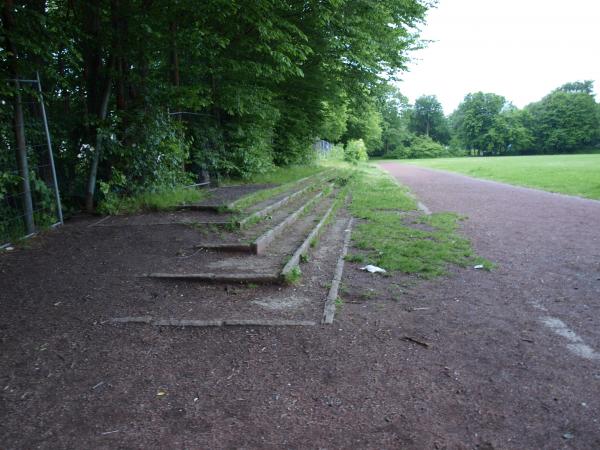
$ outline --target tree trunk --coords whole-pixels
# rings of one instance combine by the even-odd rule
[[[9,66],[10,76],[14,79],[15,91],[14,99],[13,122],[16,145],[16,157],[18,165],[18,171],[21,178],[21,185],[23,200],[23,210],[26,230],[29,235],[35,231],[35,225],[33,215],[33,207],[30,187],[29,172],[25,137],[23,111],[21,99],[20,84],[18,80],[19,74],[17,61],[18,57],[17,49],[10,37],[10,33],[14,28],[14,20],[12,13],[14,6],[13,0],[5,0],[2,15],[3,25],[5,32],[5,44],[9,52]]]
[[[102,149],[102,134],[97,129],[96,134],[96,145],[94,151],[92,163],[90,170],[86,195],[85,205],[88,212],[93,212],[94,208],[94,196],[99,162]],[[107,74],[107,78],[98,119],[103,122],[107,117],[108,107],[111,91],[111,79],[110,74]]]

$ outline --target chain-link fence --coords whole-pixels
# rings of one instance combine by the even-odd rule
[[[50,137],[39,78],[28,80],[7,80],[13,87],[11,95],[0,98],[0,246],[5,246],[9,243],[48,227],[62,223],[62,212]]]

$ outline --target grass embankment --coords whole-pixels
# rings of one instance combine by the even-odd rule
[[[162,211],[176,208],[181,205],[197,202],[210,195],[207,191],[194,188],[179,187],[174,189],[136,195],[129,197],[114,197],[103,201],[98,209],[100,213],[113,215],[124,214],[133,214],[148,211]],[[289,190],[294,183],[301,179],[324,170],[323,166],[298,166],[285,168],[277,168],[265,174],[258,174],[249,179],[243,180],[228,179],[222,184],[226,185],[241,184],[277,184],[277,186],[270,189],[262,190],[244,197],[235,204],[236,210],[240,211],[267,199]]]
[[[291,166],[293,167],[276,168],[272,171],[264,174],[259,174],[247,180],[228,180],[227,184],[238,184],[242,182],[245,184],[276,184],[277,186],[259,191],[253,193],[243,197],[235,202],[234,206],[236,211],[242,211],[256,204],[288,191],[301,179],[315,175],[326,169],[322,166]]]
[[[493,265],[475,255],[468,240],[456,233],[461,217],[451,213],[440,213],[427,216],[417,213],[415,200],[387,174],[379,169],[365,165],[356,169],[350,181],[352,196],[351,211],[354,216],[365,220],[357,225],[353,233],[354,247],[366,251],[366,257],[362,255],[350,255],[347,259],[359,262],[368,262],[388,270],[416,274],[428,278],[445,274],[449,264],[464,266],[474,264],[483,264],[485,268],[490,269]]]
[[[576,154],[572,155],[543,155],[529,156],[453,158],[414,160],[400,160],[399,162],[462,173],[473,177],[489,179],[517,185],[594,199],[600,199],[600,154]]]
[[[124,214],[133,214],[145,211],[160,211],[173,209],[180,205],[188,203],[196,202],[206,197],[206,192],[195,188],[178,187],[173,189],[135,195],[130,197],[116,198],[101,203],[98,209],[100,213],[113,215]]]

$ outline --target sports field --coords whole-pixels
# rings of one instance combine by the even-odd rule
[[[516,185],[524,186],[572,195],[596,199],[600,199],[600,154],[578,154],[576,155],[546,155],[499,157],[479,157],[403,160],[398,162],[413,164],[426,167],[462,173],[474,177],[494,180]]]

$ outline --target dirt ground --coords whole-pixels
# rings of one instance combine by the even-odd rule
[[[344,301],[332,326],[265,328],[258,327],[176,328],[109,324],[108,318],[132,313],[186,317],[200,314],[210,305],[258,314],[318,319],[337,252],[335,235],[343,232],[343,216],[322,240],[323,247],[304,268],[303,283],[281,294],[278,287],[200,285],[191,283],[163,283],[138,276],[171,258],[197,237],[189,226],[90,228],[91,219],[75,221],[32,242],[28,248],[0,255],[0,448],[192,448],[298,448],[521,449],[600,448],[600,227],[600,202],[555,195],[419,168],[389,164],[385,166],[432,211],[455,211],[468,216],[463,231],[473,242],[477,253],[499,264],[497,270],[452,269],[450,276],[427,281],[399,274],[386,278],[361,272],[357,264],[347,263],[341,295]],[[266,305],[285,304],[289,300],[290,310],[272,312]]]

